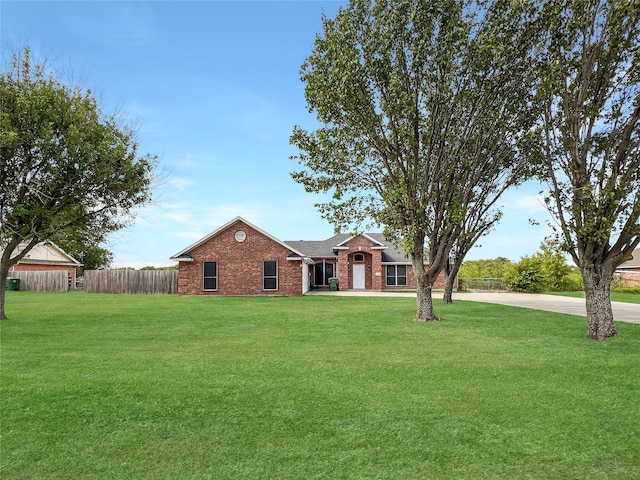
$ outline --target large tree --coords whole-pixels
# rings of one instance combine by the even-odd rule
[[[453,246],[465,229],[465,219],[477,204],[500,193],[503,186],[518,182],[524,157],[518,143],[528,135],[530,122],[531,68],[531,42],[537,37],[532,34],[527,2],[436,0],[385,0],[375,1],[352,1],[348,7],[340,9],[335,19],[323,18],[323,35],[317,35],[313,51],[301,68],[309,110],[315,113],[322,126],[313,132],[296,127],[290,140],[301,152],[295,157],[305,169],[292,174],[310,192],[332,192],[333,200],[318,205],[323,216],[340,228],[352,228],[368,218],[379,224],[402,245],[411,260],[418,284],[416,321],[436,320],[431,295],[433,284],[448,261]]]
[[[544,113],[541,120],[544,134],[542,153],[544,161],[542,177],[549,185],[548,207],[557,221],[559,237],[581,272],[584,281],[588,323],[587,337],[600,341],[617,334],[611,307],[610,287],[616,267],[627,259],[640,242],[640,140],[638,124],[640,113],[640,10],[637,0],[551,0],[544,3],[542,19],[548,27],[544,54],[539,73],[544,82],[538,93]]]
[[[40,241],[62,239],[90,229],[105,233],[119,229],[131,218],[132,210],[150,200],[150,188],[155,160],[152,156],[138,156],[134,133],[130,128],[123,126],[116,116],[104,114],[90,91],[66,84],[48,72],[43,63],[34,63],[28,48],[14,56],[0,76],[0,247],[3,253],[0,259],[0,285],[4,286],[10,266],[18,262]],[[5,318],[5,290],[0,287],[0,320]]]
[[[82,276],[86,270],[95,270],[107,268],[113,262],[113,253],[105,246],[107,240],[106,236],[108,232],[101,231],[90,227],[87,229],[81,229],[67,232],[63,235],[58,236],[56,244],[81,263],[82,265],[77,272],[77,276]]]

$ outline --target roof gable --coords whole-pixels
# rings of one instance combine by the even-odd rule
[[[77,267],[82,266],[82,263],[77,260],[51,241],[45,241],[37,244],[17,263],[20,264],[37,264],[60,265],[69,265]],[[12,253],[16,255],[23,251],[26,245],[27,244],[19,244]]]
[[[336,245],[336,248],[341,248],[345,247],[348,242],[353,239],[361,236],[368,240],[372,243],[372,248],[387,248],[387,246],[384,242],[384,238],[377,239],[372,237],[374,234],[361,233],[361,234],[352,235],[345,239],[340,242],[340,243]]]
[[[176,261],[185,260],[189,261],[189,253],[195,249],[213,238],[230,227],[240,222],[241,222],[256,231],[301,257],[305,257],[305,255],[275,237],[249,222],[243,218],[238,216],[215,230],[181,251],[170,257],[170,260]]]

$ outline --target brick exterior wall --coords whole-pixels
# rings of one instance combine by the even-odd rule
[[[188,253],[194,258],[194,262],[179,262],[178,293],[182,295],[302,295],[302,264],[300,260],[287,260],[290,250],[262,233],[241,221],[237,221],[198,246]],[[277,261],[278,286],[277,290],[263,290],[263,261]],[[217,291],[203,290],[203,262],[217,262]],[[240,230],[246,232],[246,238],[242,243],[235,240],[235,233]]]
[[[417,289],[417,284],[414,272],[411,265],[407,265],[407,286],[387,286],[386,271],[386,264],[382,264],[382,249],[371,248],[371,241],[360,235],[348,241],[349,249],[342,249],[338,251],[338,261],[337,274],[339,281],[340,289],[353,289],[353,273],[354,255],[360,253],[364,255],[365,275],[365,289],[380,290],[396,290]],[[445,277],[444,272],[441,272],[433,286],[434,289],[444,289],[445,285]],[[457,288],[457,279],[454,287]]]
[[[257,229],[239,219],[186,253],[193,257],[193,261],[179,261],[178,294],[184,295],[302,295],[303,271],[301,260],[289,260],[285,258],[293,252],[280,243]],[[347,249],[338,249],[338,259],[324,259],[334,264],[334,276],[338,277],[340,290],[353,289],[353,264],[364,264],[365,289],[374,290],[405,290],[418,288],[411,264],[407,266],[407,286],[387,286],[386,265],[382,263],[382,249],[372,247],[372,241],[360,235],[349,240]],[[263,261],[277,261],[278,286],[277,290],[264,290],[263,285]],[[217,288],[213,290],[204,290],[203,270],[205,262],[217,262]],[[433,288],[444,289],[445,281],[444,273],[441,273]],[[308,285],[314,284],[314,269],[311,265],[308,270]],[[242,242],[236,241],[235,236],[240,229],[246,233],[246,239]],[[354,256],[362,253],[364,262],[354,262]],[[322,257],[313,261],[322,262]]]
[[[618,273],[623,286],[628,287],[640,286],[640,271],[624,271]]]
[[[75,289],[76,275],[76,267],[71,266],[59,265],[28,264],[20,263],[12,266],[9,271],[9,277],[11,276],[10,272],[13,271],[66,271],[69,277],[71,277],[70,282],[70,287]]]

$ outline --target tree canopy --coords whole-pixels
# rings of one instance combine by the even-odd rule
[[[135,207],[149,202],[155,159],[152,155],[139,156],[133,129],[122,125],[117,115],[105,115],[92,93],[77,86],[67,85],[47,70],[46,65],[33,63],[30,49],[26,48],[22,52],[14,54],[10,63],[0,76],[0,242],[3,252],[0,262],[0,282],[4,285],[9,267],[27,254],[34,245],[43,240],[56,241],[90,229],[98,233],[106,233],[123,227],[131,219]],[[0,289],[0,318],[4,318],[4,289]],[[20,243],[24,247],[19,255],[12,254]]]
[[[58,237],[56,244],[77,260],[83,264],[78,270],[78,276],[82,276],[85,270],[96,270],[106,268],[113,262],[113,254],[105,245],[107,232],[99,231],[90,228],[72,231]]]
[[[480,210],[488,214],[503,191],[523,178],[526,161],[522,144],[530,140],[532,80],[530,76],[533,40],[530,5],[526,2],[435,0],[429,3],[416,0],[353,1],[333,19],[323,17],[323,34],[317,36],[313,50],[301,69],[309,109],[322,125],[313,132],[295,126],[290,142],[300,150],[296,158],[304,168],[291,175],[310,192],[332,192],[332,200],[318,205],[323,216],[340,228],[356,228],[367,219],[384,226],[388,236],[397,239],[411,259],[418,284],[416,320],[435,320],[430,288],[449,260],[450,251],[463,233],[472,239],[467,216]]]
[[[640,138],[638,124],[640,117],[640,10],[637,0],[566,0],[543,2],[540,7],[545,28],[542,61],[537,65],[542,82],[537,100],[542,112],[540,124],[543,133],[540,152],[543,161],[540,176],[549,186],[547,204],[555,219],[559,240],[581,270],[585,287],[589,337],[598,341],[616,334],[610,298],[610,287],[616,267],[626,260],[640,242]]]

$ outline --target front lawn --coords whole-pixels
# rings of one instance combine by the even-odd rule
[[[458,301],[451,305],[436,304],[437,313],[447,319],[438,323],[413,323],[414,299],[311,296],[300,298],[220,298],[7,292],[8,321],[1,322],[1,429],[0,476],[3,480],[20,479],[634,479],[640,478],[640,325],[618,323],[619,336],[600,343],[585,339],[585,318],[510,307]]]

